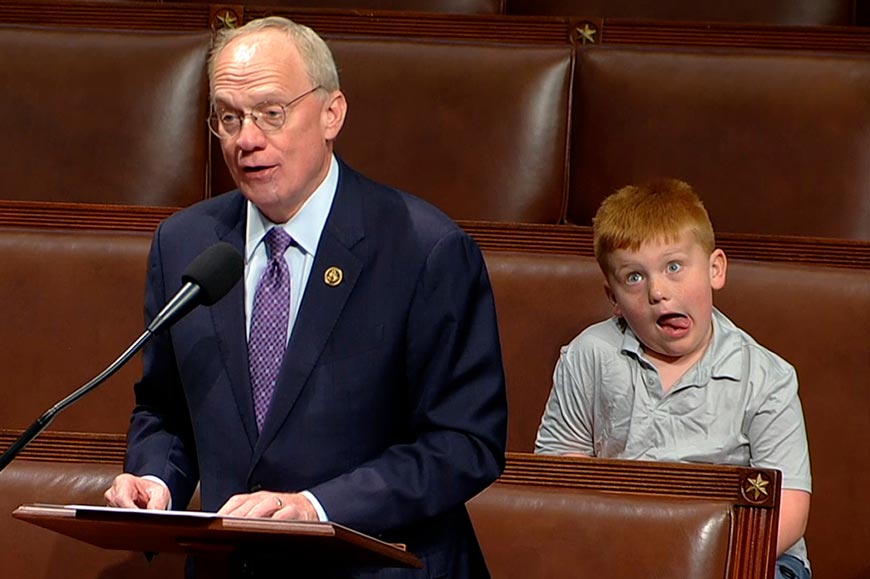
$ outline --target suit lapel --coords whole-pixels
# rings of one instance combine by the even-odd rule
[[[357,184],[356,174],[342,163],[337,192],[320,240],[312,269],[278,378],[276,390],[260,437],[255,448],[254,461],[258,460],[265,448],[276,435],[305,386],[363,269],[363,260],[351,250],[364,236],[362,209],[362,191]],[[341,271],[341,282],[336,284],[334,276],[329,276],[327,272],[333,273]]]
[[[258,435],[254,414],[247,354],[247,344],[245,320],[245,285],[242,279],[226,296],[211,307],[212,316],[216,331],[221,357],[228,375],[233,397],[251,448],[257,443]],[[238,202],[233,202],[219,218],[216,233],[220,239],[231,244],[245,256],[245,237],[246,203],[240,193],[234,193],[238,198]]]

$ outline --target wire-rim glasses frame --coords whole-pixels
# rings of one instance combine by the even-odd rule
[[[304,98],[322,88],[322,84],[316,86],[283,104],[266,101],[256,105],[247,113],[232,109],[212,110],[207,120],[209,130],[220,139],[226,139],[234,137],[240,133],[245,118],[250,117],[253,123],[264,133],[274,132],[280,130],[286,122],[288,110],[298,103]]]

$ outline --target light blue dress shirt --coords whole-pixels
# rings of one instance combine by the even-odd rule
[[[317,248],[337,190],[339,172],[337,160],[333,155],[327,176],[294,216],[287,223],[275,224],[268,220],[252,202],[248,201],[245,254],[245,299],[246,331],[249,339],[254,298],[258,282],[268,262],[267,250],[263,241],[266,233],[273,227],[282,227],[295,242],[286,250],[284,257],[291,275],[290,308],[287,337],[289,341],[313,265]],[[328,521],[328,516],[317,498],[307,490],[301,493],[312,503],[321,521]]]

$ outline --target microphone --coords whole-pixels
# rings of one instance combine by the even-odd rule
[[[117,371],[157,333],[169,327],[200,305],[210,306],[225,296],[241,277],[244,269],[244,262],[240,253],[231,245],[223,241],[207,248],[190,263],[182,275],[183,286],[153,319],[144,332],[124,353],[100,374],[45,412],[29,427],[20,436],[0,458],[0,472],[4,469],[22,449],[40,434],[60,412],[97,387]]]
[[[199,304],[210,306],[222,298],[236,283],[241,278],[244,268],[244,263],[241,255],[231,244],[220,242],[206,249],[189,264],[182,276],[183,286],[155,317],[145,331],[155,334],[171,325],[194,309]]]

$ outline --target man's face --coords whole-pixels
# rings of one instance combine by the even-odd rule
[[[342,127],[346,105],[340,90],[329,95],[325,90],[317,90],[287,108],[284,126],[274,132],[265,132],[256,125],[250,116],[243,119],[240,131],[236,135],[221,139],[222,153],[233,178],[246,198],[252,201],[272,222],[283,223],[294,215],[323,180],[329,169],[333,141]],[[249,113],[254,106],[266,102],[284,104],[314,88],[308,76],[299,52],[283,33],[275,30],[265,30],[233,40],[222,50],[215,64],[213,83],[213,96],[216,109]]]
[[[644,243],[638,251],[617,250],[609,257],[605,288],[613,304],[615,315],[622,317],[643,344],[648,357],[669,362],[688,357],[693,363],[702,356],[712,335],[712,290],[722,288],[725,282],[726,262],[724,253],[718,249],[708,256],[689,231],[684,231],[674,244],[661,241]]]

